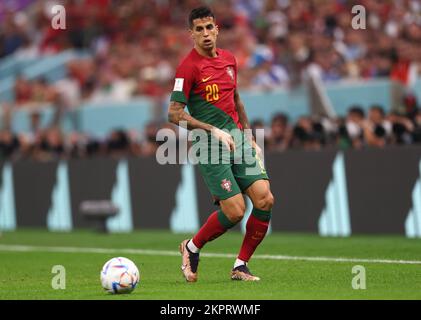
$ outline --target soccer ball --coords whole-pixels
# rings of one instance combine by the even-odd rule
[[[140,279],[140,275],[138,269],[134,263],[130,260],[126,258],[122,257],[116,257],[111,259],[105,263],[100,274],[100,278],[102,286],[107,292],[114,294],[125,293],[129,293],[133,291],[136,287]]]

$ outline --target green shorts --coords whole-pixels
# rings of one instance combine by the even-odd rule
[[[241,143],[236,143],[236,148],[237,152],[229,152],[229,158],[225,156],[225,162],[221,162],[221,157],[219,157],[219,163],[214,164],[208,161],[204,164],[202,160],[198,163],[200,171],[208,188],[212,195],[216,204],[221,200],[227,199],[237,194],[242,193],[253,183],[258,180],[269,180],[268,176],[263,163],[256,151],[249,143],[243,140]],[[226,148],[219,145],[220,150]]]

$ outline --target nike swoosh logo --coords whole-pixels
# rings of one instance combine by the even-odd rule
[[[210,76],[206,78],[202,78],[202,82],[205,82],[209,80],[212,76],[213,75]]]

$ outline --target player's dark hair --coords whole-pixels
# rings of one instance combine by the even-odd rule
[[[205,6],[201,6],[192,10],[189,16],[189,26],[191,30],[193,27],[193,21],[196,19],[200,19],[208,17],[211,17],[215,19],[215,17],[212,11],[209,7]]]

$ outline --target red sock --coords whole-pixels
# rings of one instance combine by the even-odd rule
[[[235,225],[230,222],[222,212],[221,210],[217,210],[211,214],[204,225],[200,229],[197,234],[193,237],[192,241],[196,247],[201,248],[208,242],[213,240],[217,238],[226,232],[230,228]]]
[[[239,253],[238,258],[246,262],[248,262],[257,247],[261,242],[264,238],[268,229],[269,225],[269,219],[266,221],[259,220],[257,217],[251,214],[247,222],[246,227],[246,233]]]

